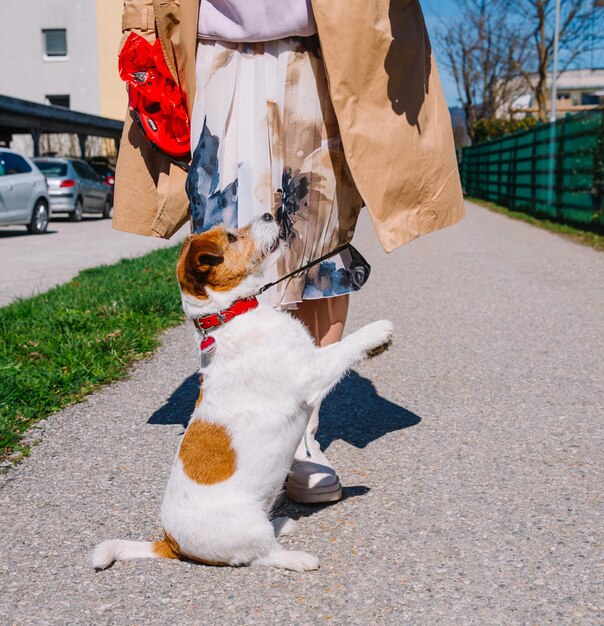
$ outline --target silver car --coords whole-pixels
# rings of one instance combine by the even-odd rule
[[[79,159],[58,157],[40,157],[33,160],[47,178],[52,213],[68,213],[70,221],[81,221],[83,212],[100,213],[103,218],[108,218],[111,214],[113,193],[111,186],[106,184],[88,163]]]
[[[44,233],[47,229],[50,215],[49,210],[50,201],[45,177],[30,159],[12,150],[0,148],[0,225],[26,225],[30,233],[35,234]]]

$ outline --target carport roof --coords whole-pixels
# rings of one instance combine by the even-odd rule
[[[36,103],[6,96],[0,96],[0,137],[15,134],[37,131],[41,133],[71,133],[111,138],[119,140],[124,122],[98,116],[79,112],[64,108]]]

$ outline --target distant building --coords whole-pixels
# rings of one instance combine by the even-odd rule
[[[559,99],[576,106],[587,105],[604,105],[604,68],[597,69],[586,69],[568,70],[560,75],[557,82],[557,89]]]
[[[124,6],[122,0],[10,0],[2,0],[0,27],[0,57],[3,61],[0,77],[0,94],[37,102],[67,107],[79,111],[117,119],[123,118],[126,105],[125,90],[117,73],[117,56],[121,33],[121,14]]]
[[[594,69],[577,69],[567,70],[560,74],[557,81],[557,89],[558,97],[556,109],[562,114],[571,111],[580,111],[604,105],[604,67]],[[501,112],[502,116],[508,115],[510,111],[514,114],[533,113],[537,111],[532,93],[526,92],[516,98],[509,106],[502,107]],[[551,94],[551,73],[547,81],[547,89]]]
[[[1,0],[0,39],[0,56],[3,60],[0,76],[0,94],[40,103],[64,107],[77,111],[123,120],[127,104],[126,92],[117,72],[117,58],[121,32],[122,0]]]

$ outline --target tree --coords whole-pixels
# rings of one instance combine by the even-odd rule
[[[509,0],[454,0],[457,10],[457,16],[440,20],[435,39],[444,64],[452,73],[456,83],[459,97],[465,116],[468,134],[474,141],[474,126],[478,119],[493,119],[502,113],[525,87],[519,79],[519,68],[524,67],[529,57],[529,36],[515,27],[511,18],[513,5]]]
[[[547,79],[553,57],[555,0],[519,0],[518,5],[524,16],[524,26],[520,25],[533,43],[528,65],[519,64],[518,69],[526,84],[533,93],[540,121],[548,121],[548,90]],[[559,71],[562,74],[585,50],[593,32],[599,33],[598,38],[601,38],[603,24],[601,14],[594,13],[593,0],[562,0],[561,7],[559,45],[563,62]]]
[[[446,67],[451,71],[456,83],[460,101],[465,113],[468,133],[474,141],[474,126],[477,119],[494,119],[507,111],[516,97],[529,90],[533,95],[540,120],[548,121],[548,81],[553,56],[555,0],[454,0],[457,11],[455,16],[440,20],[435,39],[437,49]],[[562,0],[560,26],[560,74],[568,68],[594,43],[591,39],[604,40],[604,11],[593,8],[593,0]]]

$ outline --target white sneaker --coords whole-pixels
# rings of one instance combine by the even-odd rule
[[[324,454],[315,438],[319,423],[320,404],[314,408],[309,421],[304,436],[296,451],[290,474],[287,481],[286,490],[287,497],[292,501],[305,504],[334,502],[342,499],[342,487],[338,475]]]

